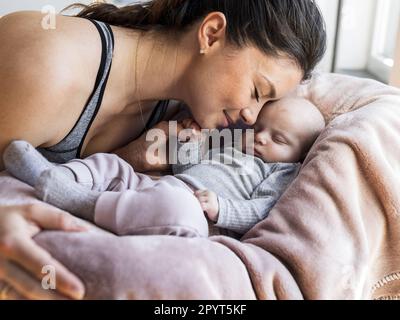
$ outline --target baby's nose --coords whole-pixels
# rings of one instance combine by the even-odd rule
[[[260,132],[255,135],[255,142],[259,144],[264,145],[267,143],[267,139],[265,134],[261,132]]]

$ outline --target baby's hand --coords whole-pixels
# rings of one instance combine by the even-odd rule
[[[209,219],[215,223],[218,221],[219,207],[218,199],[217,195],[213,192],[209,190],[199,190],[194,193],[197,198],[198,199],[203,210],[206,214]]]
[[[201,129],[200,127],[194,119],[190,118],[186,119],[185,119],[180,122],[184,129],[193,129],[197,131],[201,131]]]
[[[199,125],[195,122],[195,120],[189,118],[179,122],[179,124],[183,129],[178,131],[178,138],[180,142],[199,142],[204,141],[205,137],[201,131],[201,129]]]

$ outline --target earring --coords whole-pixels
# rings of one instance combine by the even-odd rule
[[[205,53],[205,49],[201,49],[200,52],[201,55],[204,55]]]

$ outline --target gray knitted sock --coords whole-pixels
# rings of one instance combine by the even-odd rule
[[[52,169],[44,171],[40,176],[35,186],[37,196],[43,201],[55,206],[79,217],[94,222],[94,213],[96,202],[101,193],[90,190],[65,176],[64,172],[58,166]]]
[[[32,145],[25,141],[12,141],[3,153],[3,160],[6,170],[15,177],[24,182],[32,186],[34,186],[41,173],[46,170],[53,168],[55,166],[42,156]]]
[[[30,144],[27,141],[13,141],[5,150],[3,154],[4,165],[7,171],[15,177],[33,187],[35,186],[40,176],[44,171],[54,168],[55,164],[51,163]],[[76,178],[74,172],[67,167],[60,165],[58,169],[71,179],[75,180]]]

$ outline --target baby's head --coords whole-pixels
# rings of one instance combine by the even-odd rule
[[[294,163],[303,161],[309,150],[317,138],[325,127],[325,122],[323,117],[317,107],[307,100],[294,97],[288,97],[264,106],[259,115],[256,123],[253,127],[254,131],[254,142],[251,135],[244,135],[242,148],[244,153],[254,152],[254,156],[261,158],[265,162],[270,163],[275,162]]]

